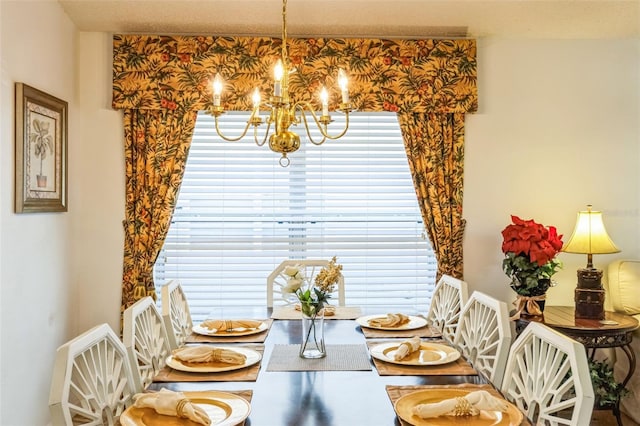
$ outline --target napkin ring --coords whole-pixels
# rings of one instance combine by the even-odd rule
[[[453,416],[465,416],[472,415],[473,411],[473,405],[464,397],[456,397],[456,404],[453,410]]]
[[[178,417],[183,418],[188,418],[188,416],[185,410],[186,405],[190,402],[188,398],[183,398],[178,401],[176,405],[176,413]]]

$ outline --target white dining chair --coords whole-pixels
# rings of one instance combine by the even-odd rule
[[[309,259],[305,260],[286,260],[280,263],[271,273],[267,278],[267,307],[271,308],[275,305],[288,305],[297,301],[291,298],[289,293],[283,293],[282,289],[287,285],[288,280],[288,276],[284,274],[285,268],[289,266],[299,266],[303,272],[307,283],[313,283],[317,274],[319,273],[321,269],[329,264],[329,260],[319,259]],[[332,298],[338,297],[338,306],[345,306],[345,301],[344,278],[341,273],[335,290],[332,294]]]
[[[500,301],[481,292],[475,291],[464,306],[461,311],[456,333],[453,342],[470,364],[498,388],[501,384],[512,339],[508,308],[505,302]]]
[[[466,282],[445,274],[440,279],[435,287],[428,313],[427,314],[427,323],[442,333],[442,337],[449,342],[453,342],[462,308],[468,300],[468,286]]]
[[[172,280],[161,287],[162,315],[169,340],[170,349],[175,349],[183,345],[187,338],[192,332],[193,325],[188,302],[183,290],[181,284],[178,280]]]
[[[534,425],[561,425],[580,426],[589,425],[594,403],[594,394],[590,377],[590,371],[585,348],[582,344],[558,332],[543,324],[531,322],[521,333],[511,347],[501,388],[503,395],[518,407]]]
[[[132,397],[135,392],[134,377],[124,345],[108,324],[101,324],[87,331],[59,347],[56,354],[49,399],[52,426],[86,425],[118,426],[121,413],[132,403]]]
[[[134,376],[134,383],[136,392],[141,392],[150,384],[157,373],[165,366],[167,358],[171,352],[167,334],[162,317],[158,311],[152,298],[148,296],[141,299],[126,309],[123,315],[123,342],[128,354]]]

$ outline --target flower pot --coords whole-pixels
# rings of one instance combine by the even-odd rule
[[[543,315],[546,299],[546,293],[551,285],[551,279],[542,279],[538,281],[538,286],[532,288],[525,292],[517,291],[517,288],[524,288],[524,286],[511,286],[518,293],[518,297],[514,303],[516,305],[517,311],[516,316],[524,315],[525,316],[538,316]]]
[[[324,340],[324,312],[322,308],[312,304],[302,303],[301,309],[302,319],[302,340],[299,355],[301,358],[314,359],[326,357],[326,350]]]

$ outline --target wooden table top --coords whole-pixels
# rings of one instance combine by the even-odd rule
[[[558,330],[567,332],[567,334],[601,335],[612,334],[617,334],[630,332],[638,328],[639,324],[637,320],[631,316],[611,311],[605,311],[605,320],[591,319],[575,318],[575,309],[571,306],[546,306],[542,317],[522,317],[521,320],[525,322],[533,321],[540,322]]]
[[[229,391],[252,390],[251,412],[246,426],[311,426],[346,425],[389,426],[399,424],[393,406],[385,389],[385,385],[434,385],[472,383],[486,383],[482,376],[472,375],[448,376],[413,375],[393,376],[380,376],[373,364],[370,371],[266,371],[275,344],[299,344],[302,332],[300,320],[274,320],[265,343],[265,349],[260,372],[255,382],[201,382],[153,383],[148,389],[155,390],[165,387],[177,391],[212,390]],[[325,320],[325,341],[327,345],[352,344],[366,345],[364,336],[355,320]],[[268,318],[266,311],[263,317],[259,315],[254,318]]]

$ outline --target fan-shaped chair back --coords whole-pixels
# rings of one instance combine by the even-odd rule
[[[308,259],[306,260],[286,260],[280,263],[267,278],[267,307],[273,307],[274,305],[285,305],[294,303],[296,300],[292,298],[290,293],[283,292],[283,288],[288,284],[288,277],[284,272],[287,267],[292,266],[297,266],[303,272],[307,283],[313,283],[317,274],[319,273],[321,269],[329,264],[329,260],[317,259]],[[338,300],[337,306],[345,306],[344,277],[341,275],[338,281],[337,288],[332,294],[333,299],[337,294]]]
[[[84,424],[111,426],[119,424],[119,418],[122,413],[132,402],[132,397],[135,392],[134,378],[124,345],[108,324],[101,324],[89,330],[59,347],[56,354],[49,401],[50,412],[53,426],[86,425]]]
[[[467,283],[459,279],[454,278],[448,275],[443,275],[438,282],[434,291],[430,307],[427,316],[427,323],[441,332],[443,338],[449,342],[453,342],[462,308],[468,299],[468,287]]]
[[[508,309],[505,303],[475,290],[462,309],[453,343],[461,352],[464,357],[480,372],[498,388],[501,384],[512,338]]]
[[[128,353],[134,375],[134,383],[137,392],[141,392],[150,384],[157,373],[165,366],[167,358],[171,351],[163,320],[155,305],[154,300],[148,296],[135,303],[125,310],[123,318],[123,342]]]
[[[521,333],[511,347],[506,367],[501,391],[505,397],[519,408],[534,425],[563,425],[582,426],[590,424],[594,401],[594,397],[586,351],[582,344],[540,323],[531,322]]]
[[[180,282],[174,279],[161,287],[162,315],[169,340],[170,349],[175,349],[183,345],[188,336],[192,333],[193,325],[188,303]]]

